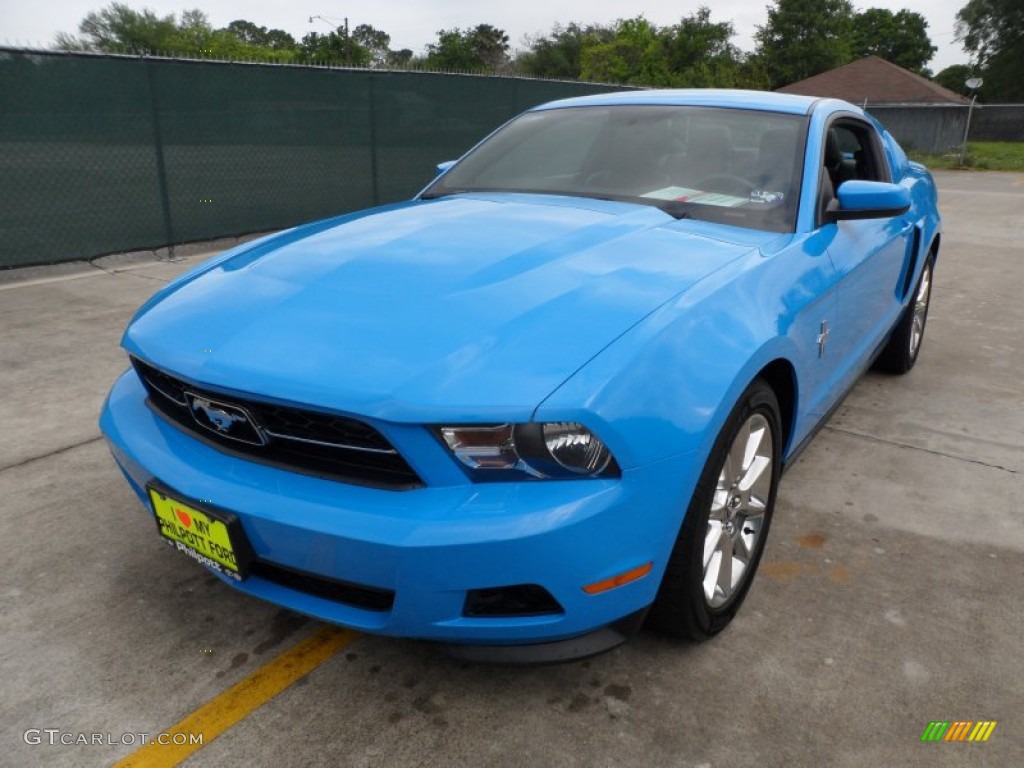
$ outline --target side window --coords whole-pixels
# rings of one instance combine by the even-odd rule
[[[833,122],[828,128],[819,185],[819,223],[825,209],[841,185],[849,180],[890,181],[889,169],[874,131],[869,125],[858,120],[845,118]]]
[[[824,159],[825,169],[829,175],[835,190],[844,182],[852,179],[876,181],[889,181],[889,176],[872,129],[864,124],[852,121],[836,121],[828,130]]]

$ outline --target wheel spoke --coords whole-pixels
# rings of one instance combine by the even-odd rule
[[[757,428],[753,427],[754,418],[747,421],[748,433],[744,449],[743,470],[745,472],[749,471],[755,458],[762,453],[762,444],[768,431],[766,425],[763,426],[759,424]]]
[[[713,520],[709,525],[704,545],[703,560],[703,565],[706,571],[713,555],[718,548],[722,537],[723,528],[721,523]]]
[[[745,492],[749,491],[758,484],[763,485],[766,480],[770,485],[770,470],[766,475],[766,470],[769,470],[771,466],[771,456],[757,455],[751,461],[747,470],[741,479],[738,487],[740,491]]]
[[[749,516],[740,522],[738,535],[734,546],[737,556],[744,564],[748,564],[753,557],[760,534],[763,520],[763,516]]]
[[[718,567],[718,579],[715,580],[715,594],[723,600],[728,600],[732,592],[732,537],[724,536],[719,551],[723,555]]]
[[[750,438],[750,424],[749,421],[741,427],[740,432],[736,437],[730,450],[726,462],[726,467],[728,467],[726,478],[730,484],[734,483],[741,477],[747,466],[745,462],[746,446]]]
[[[716,593],[724,600],[731,596],[733,587],[733,540],[731,536],[723,536],[720,547],[721,559],[716,582]]]
[[[722,554],[719,550],[714,550],[706,568],[704,572],[703,588],[705,597],[709,604],[714,604],[716,597],[715,592],[718,574],[720,566]]]
[[[753,543],[753,538],[745,535],[741,532],[733,541],[733,553],[734,559],[745,566],[750,561],[752,554],[751,548]]]

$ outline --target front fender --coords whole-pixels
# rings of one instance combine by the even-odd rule
[[[756,251],[705,280],[617,340],[546,399],[533,415],[536,420],[575,420],[586,424],[601,437],[624,469],[694,451],[701,461],[705,460],[718,433],[743,391],[764,367],[781,358],[794,367],[799,383],[801,370],[816,353],[808,342],[804,308],[829,299],[833,269],[827,258],[811,259],[797,247],[767,255]],[[803,273],[785,267],[804,263]]]

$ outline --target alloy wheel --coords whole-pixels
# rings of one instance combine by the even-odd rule
[[[737,433],[726,456],[713,497],[703,547],[703,590],[706,601],[711,608],[720,608],[730,601],[743,585],[760,546],[766,511],[773,484],[773,437],[769,421],[761,413],[754,413],[746,420]]]

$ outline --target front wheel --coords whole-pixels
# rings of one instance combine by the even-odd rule
[[[723,630],[738,611],[746,595],[761,558],[772,515],[781,465],[781,438],[779,408],[774,391],[762,380],[756,380],[743,394],[717,438],[692,497],[650,615],[650,625],[668,634],[696,641],[705,640]]]

